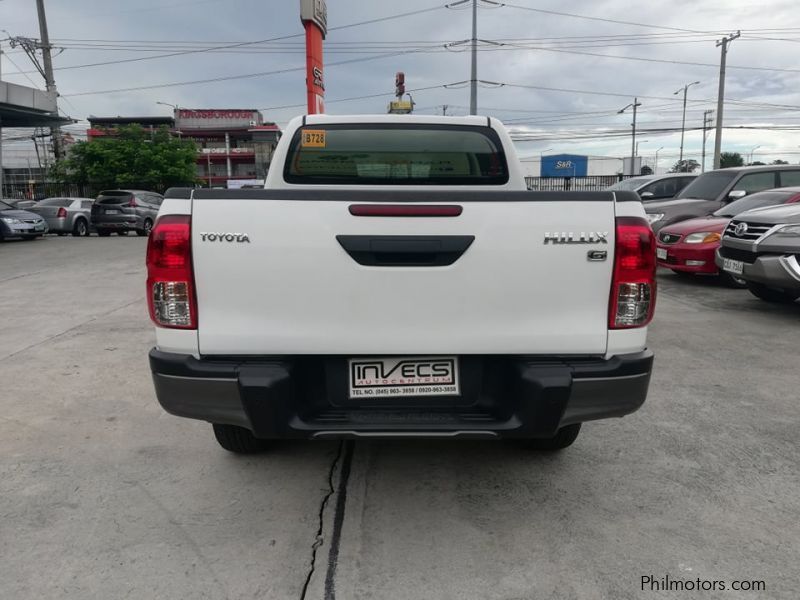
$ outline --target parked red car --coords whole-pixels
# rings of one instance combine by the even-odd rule
[[[662,228],[657,234],[657,265],[673,270],[675,273],[718,275],[728,284],[734,287],[745,287],[744,280],[719,271],[715,263],[715,253],[720,244],[721,237],[729,221],[738,214],[748,210],[800,201],[800,187],[789,187],[759,192],[729,203],[709,216],[682,221]]]

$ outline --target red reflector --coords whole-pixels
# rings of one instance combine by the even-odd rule
[[[349,213],[355,216],[380,217],[451,217],[458,216],[462,213],[463,207],[459,205],[427,205],[383,204],[356,204],[349,206]]]
[[[656,298],[656,278],[655,237],[651,228],[645,219],[637,217],[617,217],[616,222],[616,233],[613,277],[609,307],[609,329],[620,329],[646,326],[652,319]]]
[[[57,214],[57,218],[66,218],[67,216],[67,212],[65,208],[63,207],[59,207]]]
[[[132,197],[128,204],[128,207],[134,207],[134,208],[138,206],[137,202],[135,197]]]
[[[191,329],[197,329],[197,306],[195,294],[191,252],[191,217],[187,215],[169,215],[158,218],[148,240],[146,262],[148,274],[147,283],[147,292],[148,304],[151,320],[160,327]]]

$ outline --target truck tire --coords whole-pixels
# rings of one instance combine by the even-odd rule
[[[554,437],[550,438],[533,439],[529,440],[526,444],[530,449],[544,451],[556,451],[564,449],[570,446],[577,438],[581,428],[581,423],[567,425],[559,429]]]
[[[794,302],[798,298],[798,294],[772,288],[756,282],[748,282],[747,287],[750,292],[758,298],[768,302],[789,304]]]
[[[224,424],[213,424],[213,430],[217,441],[224,450],[238,454],[250,454],[260,452],[264,450],[268,447],[268,441],[256,438],[249,430],[239,426]]]

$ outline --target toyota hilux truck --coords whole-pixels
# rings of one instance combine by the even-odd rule
[[[543,451],[565,448],[575,440],[583,422],[636,412],[646,398],[654,358],[645,341],[656,301],[655,239],[636,192],[528,192],[512,140],[500,121],[488,117],[372,116],[313,116],[291,120],[275,151],[263,190],[170,189],[161,207],[147,247],[147,298],[157,340],[149,356],[156,396],[167,413],[210,422],[219,444],[229,452],[257,452],[277,438],[517,438]]]

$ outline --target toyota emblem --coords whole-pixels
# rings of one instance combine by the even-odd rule
[[[739,223],[735,226],[734,233],[735,235],[740,237],[746,234],[748,230],[748,226],[747,223],[741,222],[743,223]]]

